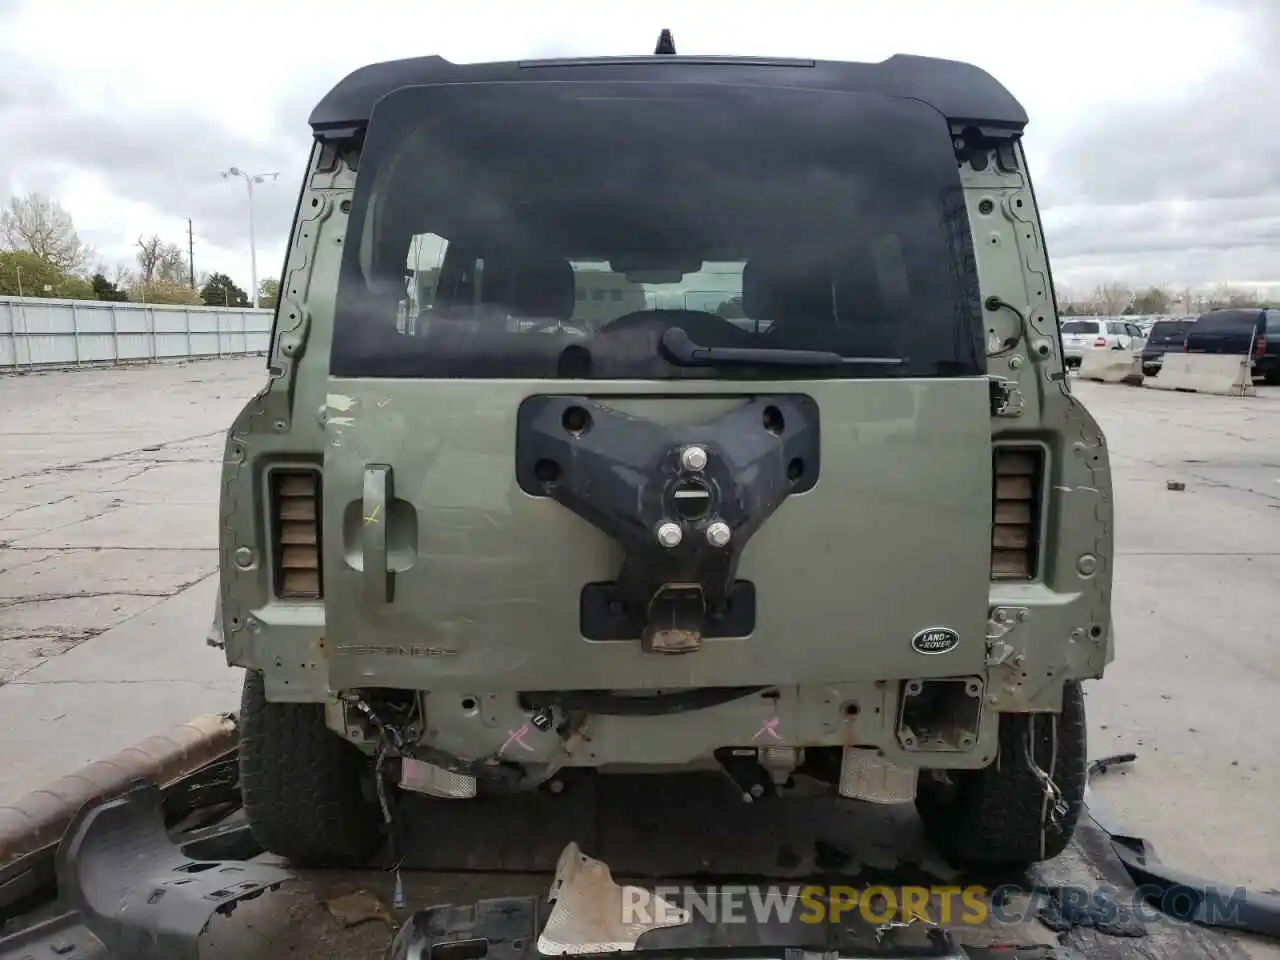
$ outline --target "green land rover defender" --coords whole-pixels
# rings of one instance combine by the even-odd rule
[[[265,383],[229,429],[221,484],[220,595],[212,640],[244,674],[241,763],[246,812],[262,845],[301,864],[358,864],[381,844],[387,791],[409,790],[440,803],[485,802],[486,795],[563,787],[560,777],[718,768],[743,798],[765,802],[814,783],[851,800],[915,804],[928,834],[953,862],[1022,865],[1056,856],[1069,841],[1084,800],[1086,735],[1081,680],[1100,677],[1111,659],[1112,497],[1106,441],[1066,379],[1050,271],[1022,138],[1027,115],[1006,89],[974,65],[903,55],[875,63],[660,55],[456,65],[434,56],[366,66],[339,82],[310,115],[314,138],[288,246]]]

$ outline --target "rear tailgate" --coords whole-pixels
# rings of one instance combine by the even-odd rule
[[[516,480],[517,413],[526,397],[547,392],[549,384],[517,381],[333,380],[328,405],[323,518],[328,531],[341,530],[342,549],[327,551],[324,574],[331,680],[336,690],[361,685],[485,690],[780,684],[971,673],[982,671],[991,561],[992,479],[988,384],[984,377],[968,379],[815,381],[802,385],[820,410],[820,474],[813,489],[787,498],[744,547],[737,577],[755,584],[755,630],[747,637],[706,640],[699,651],[678,657],[646,654],[636,640],[584,640],[580,610],[584,585],[616,579],[623,558],[618,543],[553,499],[525,494]],[[611,409],[676,428],[715,420],[748,402],[739,384],[699,382],[663,384],[664,397],[647,385],[607,382],[555,384],[557,394],[585,393]],[[932,626],[955,630],[961,643],[945,656],[921,656],[911,638]],[[796,394],[796,384],[754,383],[753,395]]]

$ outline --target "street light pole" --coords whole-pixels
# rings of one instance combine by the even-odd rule
[[[259,295],[256,264],[256,245],[253,200],[253,188],[255,183],[260,184],[277,179],[279,174],[275,173],[250,174],[233,165],[227,170],[222,172],[222,178],[227,179],[233,177],[243,178],[246,184],[248,196],[249,237],[251,260],[251,303],[255,309],[259,304]]]

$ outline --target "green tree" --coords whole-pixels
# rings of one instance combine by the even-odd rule
[[[101,270],[92,275],[90,282],[95,298],[100,301],[115,302],[123,302],[128,300],[127,293],[119,288],[118,285],[108,280]]]
[[[224,307],[244,307],[249,305],[249,299],[245,291],[238,287],[227,275],[220,273],[213,273],[200,292],[200,298],[205,305]]]
[[[277,304],[279,292],[279,281],[273,277],[265,277],[259,284],[259,306],[265,309],[274,309]]]
[[[50,261],[30,251],[19,250],[15,251],[0,252],[0,295],[51,298],[78,299],[93,299],[93,291],[88,281],[66,272]]]
[[[1173,295],[1167,290],[1160,287],[1153,286],[1144,290],[1135,296],[1132,305],[1133,313],[1141,315],[1152,315],[1168,313],[1173,303]]]

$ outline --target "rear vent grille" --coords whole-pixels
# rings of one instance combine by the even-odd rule
[[[322,598],[320,539],[320,474],[312,470],[273,470],[270,475],[275,579],[275,593],[281,599],[316,600]]]
[[[1037,575],[1038,546],[1038,525],[1043,456],[1039,448],[997,448],[994,453],[994,490],[991,577],[992,581],[1023,581],[1032,579]]]

